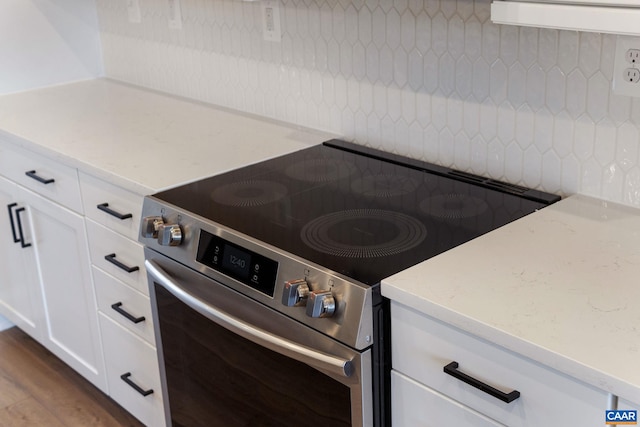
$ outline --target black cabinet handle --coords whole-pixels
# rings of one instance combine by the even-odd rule
[[[457,370],[459,366],[458,362],[453,361],[444,367],[444,372],[498,399],[504,402],[509,403],[519,398],[520,396],[520,391],[514,390],[508,393],[505,393],[495,388],[472,377]]]
[[[147,396],[153,393],[153,389],[145,390],[140,387],[128,378],[132,375],[130,374],[132,373],[128,372],[126,373],[121,375],[120,378],[126,383],[143,396]]]
[[[7,205],[12,233],[13,241],[15,243],[20,242],[20,240],[16,232],[16,229],[13,217],[13,208],[17,206],[19,204],[15,203],[10,203],[12,204]]]
[[[107,207],[110,205],[107,203],[103,203],[98,205],[97,206],[98,209],[107,213],[121,220],[132,218],[133,215],[130,213],[126,214],[122,214],[115,211]]]
[[[105,256],[105,260],[109,262],[128,273],[131,273],[139,270],[139,267],[137,266],[130,267],[126,265],[115,259],[117,254],[113,253]]]
[[[27,209],[23,207],[21,208],[16,209],[15,213],[16,215],[17,225],[19,236],[19,240],[22,248],[26,248],[31,246],[31,243],[25,243],[24,236],[22,228],[21,218],[20,213],[26,210]]]
[[[120,307],[124,304],[122,302],[118,302],[111,305],[111,308],[129,320],[135,324],[139,323],[145,320],[145,316],[135,317]]]
[[[55,182],[55,179],[51,178],[47,179],[41,177],[36,174],[36,170],[33,170],[25,172],[26,175],[35,180],[43,184],[50,184]]]

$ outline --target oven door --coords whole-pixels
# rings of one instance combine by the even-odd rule
[[[369,426],[373,424],[371,364],[371,350],[358,352],[231,289],[162,255],[147,249],[147,267],[167,417],[174,426],[279,426]]]

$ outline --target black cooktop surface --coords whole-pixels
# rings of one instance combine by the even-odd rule
[[[393,274],[543,207],[559,199],[555,196],[474,176],[335,140],[324,144],[156,194],[157,198],[361,282],[372,285]]]

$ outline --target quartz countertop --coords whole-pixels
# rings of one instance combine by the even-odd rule
[[[42,154],[137,193],[148,194],[307,147],[331,139],[333,135],[300,128],[158,93],[105,79],[97,79],[0,96],[0,139]]]
[[[636,403],[640,401],[640,210],[579,195],[575,195],[520,219],[384,280],[381,287],[383,295],[400,303],[606,391]]]

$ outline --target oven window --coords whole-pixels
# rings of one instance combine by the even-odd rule
[[[155,287],[169,401],[173,425],[189,427],[204,426],[211,427],[262,426],[351,426],[350,391],[348,387],[304,364],[257,345],[225,329],[191,309],[156,283]]]

